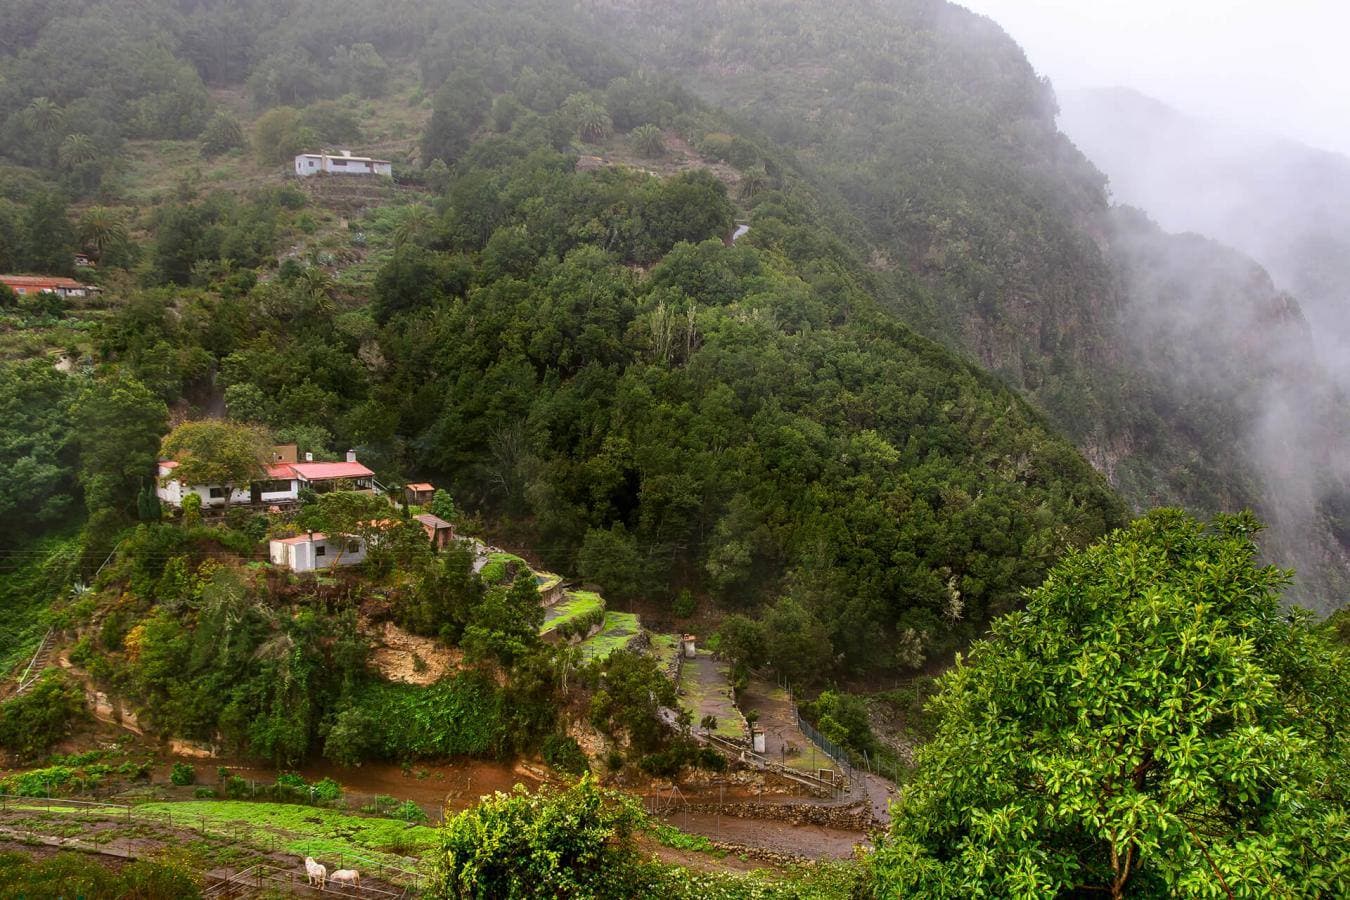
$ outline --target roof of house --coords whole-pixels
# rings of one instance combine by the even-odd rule
[[[162,469],[171,470],[177,468],[179,465],[179,461],[170,459],[171,460],[160,460],[158,464]]]
[[[421,514],[414,516],[414,519],[426,526],[439,530],[443,528],[452,528],[450,523],[432,514]]]
[[[97,290],[94,286],[86,285],[72,278],[51,276],[9,275],[0,275],[0,281],[13,288],[21,287],[45,290],[60,288],[65,289],[80,289]]]
[[[415,483],[407,485],[407,489],[417,492],[426,492],[435,491],[434,484],[422,482],[424,483]]]
[[[278,480],[283,479],[290,479],[295,477],[291,463],[276,463],[267,466],[267,474],[270,479]]]
[[[391,164],[389,160],[377,159],[368,157],[354,156],[348,153],[302,153],[297,155],[297,158],[321,158],[326,157],[332,159],[341,159],[353,162],[358,162],[384,164]]]
[[[326,535],[322,533],[309,533],[288,538],[273,539],[272,543],[277,543],[291,545],[298,545],[313,542],[326,541]]]
[[[374,472],[358,462],[305,462],[286,464],[285,467],[304,480],[316,481],[373,477]]]

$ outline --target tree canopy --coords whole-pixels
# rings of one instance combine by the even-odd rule
[[[1350,703],[1345,654],[1326,643],[1302,614],[1281,608],[1278,593],[1288,574],[1256,563],[1256,521],[1249,515],[1218,518],[1207,528],[1179,511],[1161,509],[1056,566],[1022,611],[1005,615],[942,682],[935,704],[943,719],[935,740],[920,751],[920,770],[894,811],[892,829],[876,854],[877,893],[888,897],[1053,896],[1088,890],[1116,896],[1332,897],[1350,892],[1350,860],[1345,853],[1347,749]]]
[[[259,426],[212,420],[204,420],[179,424],[163,440],[160,453],[178,463],[173,476],[185,485],[244,485],[265,475],[273,440],[267,429]]]

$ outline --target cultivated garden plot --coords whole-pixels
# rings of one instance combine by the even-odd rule
[[[681,670],[678,688],[681,705],[690,713],[696,729],[732,740],[745,741],[748,737],[743,726],[743,718],[736,705],[730,678],[730,663],[715,658],[707,651],[699,651],[695,658],[685,660]],[[709,728],[702,725],[705,721],[709,722]]]

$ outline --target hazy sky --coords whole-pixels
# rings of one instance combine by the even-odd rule
[[[1132,87],[1186,111],[1247,128],[1284,134],[1297,140],[1350,155],[1350,2],[1343,0],[1021,0],[953,0],[1000,23],[1024,49],[1033,66],[1060,89],[1115,85]]]

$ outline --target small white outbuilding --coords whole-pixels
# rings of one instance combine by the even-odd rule
[[[392,166],[390,161],[354,156],[348,151],[344,150],[333,153],[303,153],[296,156],[294,162],[294,174],[300,177],[307,177],[320,174],[392,176]]]
[[[274,539],[269,542],[269,556],[272,564],[288,568],[297,573],[309,572],[341,566],[356,565],[365,561],[367,554],[366,544],[360,537],[328,536],[322,533],[309,533],[290,538]]]

